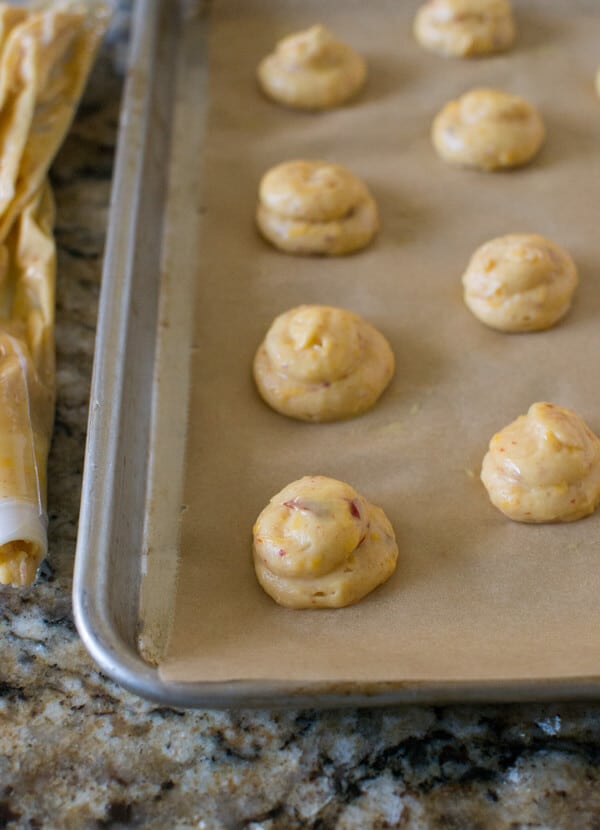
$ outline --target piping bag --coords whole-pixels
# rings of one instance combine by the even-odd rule
[[[46,480],[48,455],[54,418],[55,384],[54,326],[56,263],[56,249],[53,233],[54,207],[47,171],[71,123],[101,37],[109,19],[106,5],[78,3],[54,3],[19,8],[0,2],[0,584],[30,585],[47,551]]]

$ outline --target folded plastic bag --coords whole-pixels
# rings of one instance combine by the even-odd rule
[[[105,4],[53,3],[26,9],[0,3],[0,584],[30,585],[47,550],[46,523],[46,469],[54,415],[54,321],[56,250],[52,231],[54,215],[52,195],[45,175],[69,127],[108,17]]]

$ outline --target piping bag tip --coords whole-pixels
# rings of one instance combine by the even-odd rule
[[[34,581],[39,567],[47,552],[47,520],[37,504],[11,499],[0,501],[0,585],[27,586]]]

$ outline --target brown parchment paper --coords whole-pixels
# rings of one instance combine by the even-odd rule
[[[206,210],[198,221],[200,258],[189,265],[197,271],[188,444],[179,574],[173,630],[159,674],[166,680],[278,679],[304,681],[494,680],[600,675],[600,514],[570,525],[528,526],[510,522],[491,506],[478,476],[490,436],[541,399],[576,409],[596,432],[600,431],[600,237],[598,214],[600,179],[600,105],[593,88],[600,38],[600,10],[590,2],[527,0],[515,4],[520,37],[513,52],[483,60],[447,60],[423,51],[412,39],[411,24],[418,3],[390,0],[319,2],[225,0],[211,4],[209,111],[202,159]],[[400,553],[397,571],[389,582],[356,606],[336,611],[291,611],[276,606],[256,585],[251,560],[251,526],[268,499],[287,483],[305,474],[324,474],[347,481],[386,511],[396,530]],[[266,408],[252,387],[251,363],[256,348],[275,315],[299,303],[329,303],[358,311],[383,331],[396,351],[397,371],[390,388],[372,412],[349,422],[316,426],[288,420]],[[265,169],[283,160],[303,157],[333,159],[364,177],[381,207],[382,231],[372,248],[346,259],[304,259],[281,254],[261,242],[253,227],[257,183]],[[527,231],[543,233],[568,248],[579,265],[581,282],[573,310],[559,327],[544,333],[506,336],[483,327],[463,306],[459,279],[474,248],[494,235]],[[428,139],[432,118],[447,100],[477,85],[496,86],[525,96],[540,108],[548,129],[547,143],[535,163],[516,172],[487,174],[454,169],[437,158]],[[314,116],[281,109],[261,97],[253,82],[256,64],[280,36],[320,20],[368,56],[369,85],[353,106]]]

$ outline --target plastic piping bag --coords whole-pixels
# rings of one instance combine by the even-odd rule
[[[47,551],[46,488],[47,460],[53,426],[55,390],[54,327],[56,251],[53,233],[54,209],[50,187],[46,180],[47,171],[69,127],[109,16],[105,4],[53,3],[24,9],[0,2],[0,584],[27,585],[32,582]]]

